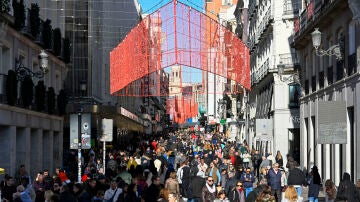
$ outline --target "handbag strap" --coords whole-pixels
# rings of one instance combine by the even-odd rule
[[[114,197],[118,189],[118,187],[112,196],[111,199],[113,200]]]

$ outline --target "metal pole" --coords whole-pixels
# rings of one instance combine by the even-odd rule
[[[249,146],[250,146],[250,141],[249,143],[250,138],[249,131],[249,113],[250,109],[248,108],[250,108],[249,103],[249,96],[248,92],[244,89],[244,92],[246,96],[244,97],[245,99],[245,138]]]
[[[78,113],[78,183],[81,183],[81,176],[82,178],[81,170],[82,168],[81,163],[82,153],[81,155],[82,143],[82,137],[81,130],[82,114],[80,113]]]
[[[105,176],[105,166],[106,152],[106,143],[107,142],[103,141],[103,173]]]

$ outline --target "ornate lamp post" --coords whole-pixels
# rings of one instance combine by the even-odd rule
[[[43,78],[44,76],[48,71],[48,54],[43,50],[40,51],[42,52],[38,55],[39,63],[40,70],[35,72],[34,72],[30,69],[22,64],[20,60],[16,60],[15,63],[16,63],[15,72],[17,76],[18,80],[22,81],[26,76],[34,77],[39,78]]]
[[[327,50],[319,49],[319,47],[321,44],[321,34],[322,34],[318,29],[320,28],[316,28],[314,29],[316,30],[311,33],[313,46],[316,50],[316,55],[320,56],[335,56],[337,60],[342,60],[342,53],[341,48],[339,44],[336,44],[332,46],[328,49]]]

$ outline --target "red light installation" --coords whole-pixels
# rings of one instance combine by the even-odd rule
[[[237,36],[228,29],[203,13],[196,10],[180,2],[170,2],[146,17],[135,27],[129,32],[122,42],[117,45],[110,53],[110,92],[112,95],[125,96],[170,96],[169,83],[171,79],[170,73],[164,69],[169,68],[175,65],[190,67],[202,71],[202,76],[209,72],[235,82],[250,91],[250,74],[249,49]],[[174,97],[167,102],[174,105],[172,110],[177,112],[175,118],[182,122],[190,114],[197,113],[197,107],[192,107],[195,103],[193,98],[186,98]],[[177,85],[180,90],[180,94],[184,95],[182,88],[187,86],[185,83],[190,83],[188,77],[180,76],[180,80]],[[202,77],[203,92],[196,93],[205,93],[206,87],[210,82]],[[233,93],[238,88],[231,88]],[[206,93],[212,93],[207,90]],[[177,107],[175,110],[175,103]]]

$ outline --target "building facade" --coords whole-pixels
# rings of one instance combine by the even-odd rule
[[[116,129],[114,140],[115,144],[118,139],[132,133],[143,132],[144,128],[144,123],[141,117],[141,106],[144,102],[143,97],[125,96],[112,96],[110,93],[110,51],[118,45],[126,36],[130,30],[138,24],[141,19],[140,15],[141,9],[137,0],[115,1],[83,1],[72,0],[68,1],[64,1],[65,7],[65,36],[72,41],[71,68],[67,77],[66,88],[70,97],[68,108],[68,114],[75,113],[81,108],[83,112],[92,114],[92,137],[95,141],[101,134],[101,127],[100,123],[102,118],[110,118],[114,119],[114,126]],[[140,87],[141,81],[136,81]],[[68,131],[70,125],[65,125]],[[72,141],[67,138],[66,141]]]
[[[330,1],[309,1],[302,11],[295,24],[294,34],[291,39],[292,45],[297,51],[300,62],[301,69],[300,74],[303,96],[301,98],[301,105],[300,109],[301,113],[300,121],[301,125],[301,164],[309,168],[314,165],[318,166],[322,179],[331,179],[338,185],[344,172],[348,172],[351,176],[354,183],[360,176],[360,159],[358,147],[360,140],[357,134],[360,129],[359,119],[360,113],[359,107],[360,79],[359,75],[360,41],[359,33],[360,29],[359,23],[360,5],[357,1],[351,1],[332,0]],[[334,132],[337,136],[333,136],[324,131],[325,125],[323,125],[324,121],[332,119],[342,122],[345,130],[340,133]],[[335,103],[342,103],[337,115],[330,117],[323,116],[321,112],[324,105],[329,105]],[[317,27],[322,33],[322,41],[318,51],[315,49],[311,40],[311,34]],[[328,49],[334,45],[339,45],[342,58],[338,58],[333,55],[317,56],[323,52],[319,49]],[[335,109],[331,107],[327,114],[331,114]],[[338,136],[343,137],[342,141],[338,141]]]
[[[292,105],[289,95],[291,86],[297,82],[288,78],[296,69],[298,62],[294,50],[290,46],[288,40],[292,33],[293,29],[293,22],[298,13],[299,8],[301,8],[301,1],[275,1],[265,0],[263,1],[250,1],[248,10],[249,24],[249,33],[247,43],[250,49],[251,82],[252,88],[246,102],[246,118],[248,126],[247,139],[249,144],[264,154],[269,152],[274,153],[279,150],[284,157],[288,154],[292,155],[294,151],[300,147],[299,110],[299,105]],[[285,72],[283,76],[278,75],[278,65],[285,65]],[[261,127],[266,127],[266,133],[261,132]]]
[[[62,102],[55,97],[60,94],[68,69],[65,63],[51,52],[47,52],[48,58],[47,72],[42,77],[40,65],[39,54],[43,47],[33,41],[28,32],[24,31],[27,25],[21,31],[17,31],[14,27],[14,17],[8,13],[0,13],[0,124],[0,152],[4,155],[0,160],[1,167],[5,168],[5,172],[13,176],[21,165],[25,165],[26,170],[31,176],[35,176],[37,172],[47,169],[52,173],[55,171],[55,167],[62,166],[63,152],[63,129],[64,121],[58,110],[54,102]],[[25,72],[30,73],[28,79],[22,77]],[[44,103],[41,104],[39,97],[41,91]],[[56,99],[50,104],[49,99]],[[38,90],[42,86],[42,91]],[[12,71],[15,77],[12,77]]]

